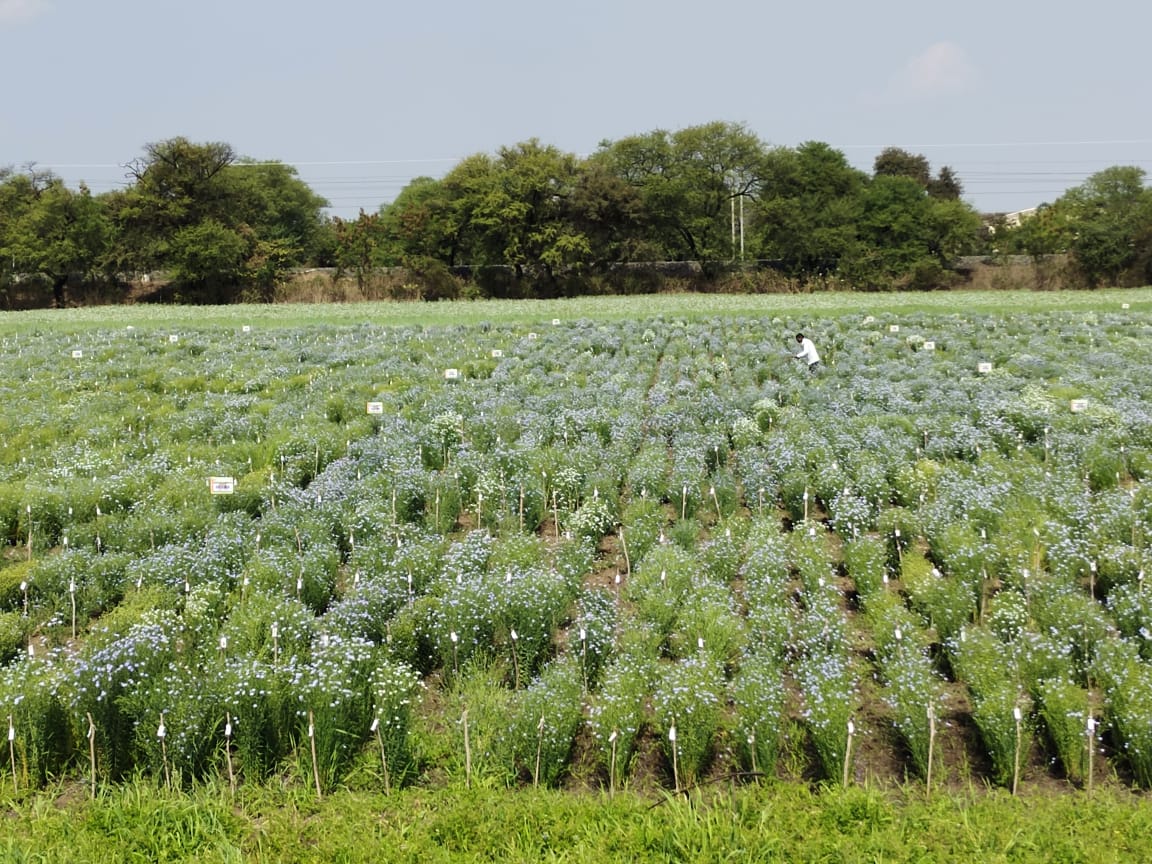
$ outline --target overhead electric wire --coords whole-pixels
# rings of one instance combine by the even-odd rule
[[[1152,138],[1113,138],[1072,141],[1022,141],[902,144],[829,144],[840,151],[872,150],[878,153],[894,145],[911,152],[947,149],[954,151],[980,151],[979,158],[949,164],[964,189],[964,197],[983,210],[1004,209],[979,204],[1009,197],[1027,207],[1056,199],[1095,173],[1118,164],[1137,166],[1152,175],[1152,152],[1144,149],[1152,145]],[[287,166],[295,169],[297,177],[328,202],[330,211],[374,211],[392,201],[411,182],[421,176],[442,177],[463,157],[432,156],[421,158],[383,159],[334,159],[237,161],[235,167]],[[134,182],[125,163],[81,161],[50,163],[28,163],[40,169],[68,173],[70,177],[87,170],[105,174],[79,180],[95,193],[127,188]],[[999,148],[1015,151],[1025,147],[1040,148],[1065,147],[1139,147],[1142,151],[1137,158],[1119,158],[1115,155],[1061,159],[988,158],[987,151]],[[120,177],[106,176],[110,171],[121,171]],[[383,172],[367,169],[391,166]]]

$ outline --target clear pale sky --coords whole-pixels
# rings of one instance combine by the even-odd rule
[[[274,0],[0,0],[0,166],[35,163],[98,193],[126,183],[123,165],[141,155],[145,144],[181,135],[198,142],[225,141],[243,156],[289,162],[341,217],[379,208],[415,175],[441,176],[463,157],[532,138],[584,156],[603,140],[720,120],[743,123],[769,146],[827,141],[864,170],[885,146],[901,146],[957,171],[969,201],[983,211],[1012,211],[1050,200],[1110,164],[1139,165],[1152,175],[1151,3],[1135,1],[1008,0],[772,3],[747,0],[591,0],[561,4],[537,0],[408,0],[397,2]]]

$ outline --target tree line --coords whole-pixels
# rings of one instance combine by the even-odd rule
[[[820,141],[792,147],[769,147],[742,124],[716,122],[674,131],[659,130],[606,142],[584,158],[532,140],[464,158],[442,178],[416,177],[390,202],[350,220],[325,215],[326,203],[285,163],[241,158],[228,144],[174,138],[144,146],[143,155],[127,165],[127,187],[96,195],[33,166],[0,168],[0,294],[26,282],[42,287],[55,305],[67,303],[70,284],[122,285],[134,274],[161,271],[191,300],[267,300],[297,267],[329,267],[362,281],[381,268],[402,268],[429,287],[424,296],[451,296],[465,273],[474,293],[487,296],[542,296],[660,288],[650,262],[692,262],[697,281],[715,281],[768,268],[800,283],[814,280],[862,290],[946,287],[956,279],[950,265],[965,255],[1067,255],[1083,285],[1152,283],[1152,196],[1141,168],[1117,165],[1095,175],[1018,224],[973,210],[953,169],[896,147],[882,151],[869,173],[851,166],[843,153]]]

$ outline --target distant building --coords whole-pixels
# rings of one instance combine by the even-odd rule
[[[1039,208],[1033,207],[1013,212],[1004,214],[1003,218],[1005,223],[1013,227],[1019,227],[1021,223],[1035,214]]]

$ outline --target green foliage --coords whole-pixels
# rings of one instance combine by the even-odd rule
[[[721,667],[704,651],[665,667],[653,695],[653,707],[669,768],[676,768],[681,786],[692,786],[702,777],[715,753],[716,739],[723,721],[724,680]]]
[[[646,720],[646,705],[655,685],[657,670],[655,658],[638,652],[620,652],[614,661],[606,667],[600,689],[591,702],[589,724],[598,748],[598,761],[606,778],[612,779],[613,767],[617,784],[628,778],[637,742]]]
[[[1074,783],[1083,782],[1087,767],[1087,737],[1088,721],[1092,717],[1088,692],[1073,682],[1058,678],[1042,680],[1038,687],[1038,705],[1040,718],[1067,778]]]
[[[782,670],[772,658],[752,654],[744,659],[730,685],[735,714],[733,734],[743,769],[774,776],[777,761],[786,700]]]
[[[583,721],[582,678],[579,664],[570,659],[560,659],[546,666],[539,677],[529,685],[515,707],[509,737],[509,745],[515,771],[532,778],[533,785],[555,786],[565,771],[576,735]]]

